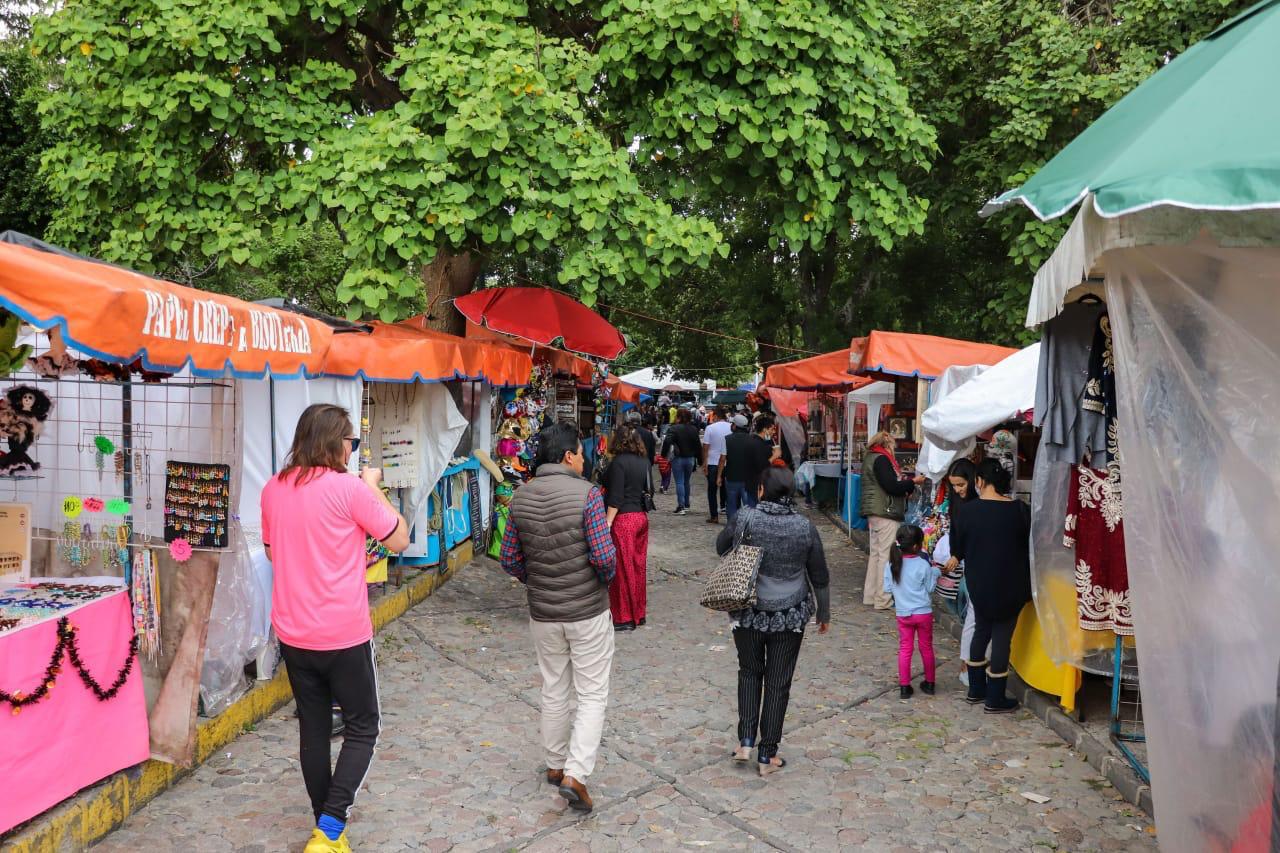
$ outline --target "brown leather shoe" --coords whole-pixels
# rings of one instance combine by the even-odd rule
[[[562,782],[564,778],[564,769],[552,769],[548,768],[546,772],[546,780],[548,784],[558,787]]]
[[[557,791],[568,803],[570,807],[578,811],[589,812],[593,809],[593,803],[584,784],[570,776],[565,776]]]

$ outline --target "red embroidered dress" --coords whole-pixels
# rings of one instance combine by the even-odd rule
[[[1104,471],[1075,465],[1065,525],[1064,545],[1075,550],[1076,562],[1075,576],[1080,627],[1086,630],[1110,630],[1121,635],[1133,635],[1123,528],[1123,509],[1118,466],[1113,465]]]

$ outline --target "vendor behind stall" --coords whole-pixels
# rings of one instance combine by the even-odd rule
[[[862,468],[862,483],[861,514],[868,519],[870,538],[869,558],[864,587],[864,603],[882,611],[893,607],[892,595],[883,590],[883,571],[896,538],[898,527],[905,518],[907,499],[926,479],[918,474],[913,480],[903,474],[895,455],[896,441],[888,432],[882,431],[871,437]]]

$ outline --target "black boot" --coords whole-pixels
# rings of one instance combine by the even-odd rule
[[[987,687],[986,660],[976,663],[966,662],[969,681],[969,685],[966,700],[969,704],[979,704],[986,701],[987,693]]]
[[[908,699],[913,695],[914,691],[911,685],[900,685],[900,699]]]
[[[922,692],[927,695],[931,696],[935,695],[936,689],[935,683],[926,680],[921,682],[920,687]]]
[[[1006,672],[998,677],[989,673],[986,677],[986,695],[984,713],[991,714],[1004,714],[1011,713],[1019,708],[1020,704],[1017,700],[1006,695],[1005,691],[1009,673]]]

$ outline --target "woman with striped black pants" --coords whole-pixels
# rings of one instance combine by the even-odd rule
[[[763,554],[757,582],[757,605],[729,614],[739,661],[738,690],[739,726],[734,761],[748,762],[753,748],[757,748],[757,769],[762,778],[786,766],[786,761],[777,755],[795,667],[807,624],[816,613],[819,634],[825,634],[829,626],[829,578],[822,542],[813,522],[794,511],[794,476],[787,468],[771,467],[762,474],[757,507],[741,509],[732,525],[724,527],[717,540],[717,552],[722,555],[741,543],[762,547]]]

